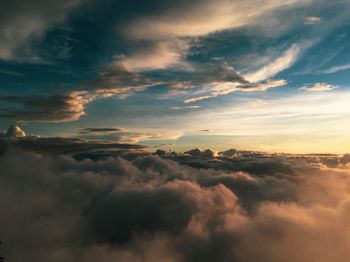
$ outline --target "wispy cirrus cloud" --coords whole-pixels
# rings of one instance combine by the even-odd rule
[[[272,60],[268,63],[256,71],[244,75],[244,78],[252,82],[257,82],[265,80],[275,76],[276,75],[282,71],[288,68],[294,64],[298,58],[302,50],[303,49],[301,45],[297,44],[294,44],[282,54],[278,57]]]
[[[265,91],[270,89],[287,85],[287,81],[283,79],[277,80],[268,80],[270,79],[279,73],[291,67],[298,59],[302,51],[311,45],[311,41],[307,43],[299,44],[294,44],[283,53],[275,58],[271,58],[268,62],[260,68],[250,73],[247,73],[242,76],[235,72],[237,76],[236,80],[232,79],[230,82],[226,81],[215,81],[204,83],[202,83],[203,88],[197,93],[205,93],[184,100],[184,103],[192,103],[198,101],[229,94],[238,91],[246,92],[261,91]]]
[[[187,99],[182,102],[187,103],[191,103],[203,100],[220,96],[229,94],[235,92],[259,92],[268,90],[274,88],[284,86],[287,84],[287,80],[271,80],[266,82],[261,83],[253,84],[242,85],[238,83],[225,82],[221,83],[212,83],[207,85],[206,88],[210,90],[209,94],[194,97]]]
[[[345,65],[334,66],[324,70],[318,71],[322,74],[333,74],[339,72],[345,71],[350,69],[350,64],[343,64]]]

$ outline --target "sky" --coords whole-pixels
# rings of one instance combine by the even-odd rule
[[[327,0],[196,0],[192,1],[144,0],[119,1],[115,0],[45,0],[15,0],[3,2],[0,12],[0,130],[6,130],[9,125],[18,124],[28,133],[48,137],[70,137],[154,146],[181,151],[196,147],[224,150],[229,148],[300,153],[324,152],[343,153],[350,151],[350,108],[348,104],[350,93],[348,76],[350,69],[349,0]]]

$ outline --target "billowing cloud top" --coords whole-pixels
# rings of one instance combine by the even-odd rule
[[[44,261],[110,261],[172,261],[176,262],[195,261],[316,261],[327,262],[333,259],[346,262],[349,256],[348,243],[348,213],[349,156],[327,155],[306,155],[268,154],[230,150],[223,154],[236,153],[227,157],[214,157],[211,150],[202,151],[202,155],[191,155],[163,154],[162,158],[148,154],[124,155],[128,159],[111,157],[94,161],[84,158],[77,160],[67,156],[42,155],[11,148],[4,154],[0,155],[0,207],[2,211],[0,218],[0,227],[3,244],[1,252],[9,261],[37,261],[38,257]],[[335,238],[340,241],[328,241]]]

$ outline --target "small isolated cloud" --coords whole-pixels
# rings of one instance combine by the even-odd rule
[[[300,90],[311,91],[329,91],[333,90],[337,88],[336,86],[325,83],[316,83],[316,84],[305,86],[301,88],[300,89]]]
[[[182,102],[187,103],[191,103],[203,100],[208,99],[212,97],[213,97],[215,96],[203,95],[205,96],[200,96],[187,99]]]
[[[248,105],[250,107],[256,108],[257,107],[261,107],[269,104],[269,102],[261,99],[256,99],[256,100],[249,102]]]
[[[305,17],[304,20],[304,24],[307,25],[311,25],[318,24],[323,20],[319,17],[309,16],[310,17]]]
[[[193,106],[179,106],[171,107],[172,110],[178,110],[193,109],[197,109],[201,107],[197,105]]]

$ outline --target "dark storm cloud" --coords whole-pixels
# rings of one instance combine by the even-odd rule
[[[0,97],[0,105],[2,109],[0,115],[1,118],[6,118],[27,121],[52,121],[54,122],[78,120],[84,113],[84,105],[86,101],[83,97],[75,94],[65,95],[58,95],[45,96],[43,95],[21,96],[6,96]]]
[[[44,261],[108,261],[257,261],[316,261],[326,262],[334,260],[344,262],[348,259],[348,200],[349,173],[347,169],[330,169],[315,165],[315,161],[294,160],[293,175],[281,172],[260,177],[243,172],[227,172],[195,168],[154,156],[140,156],[132,160],[113,158],[97,161],[86,160],[78,161],[66,156],[51,157],[11,150],[0,158],[0,189],[1,203],[0,230],[3,242],[3,253],[9,261]],[[280,160],[289,162],[288,157]]]

